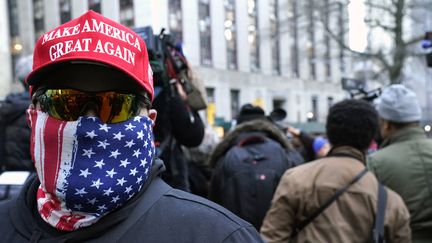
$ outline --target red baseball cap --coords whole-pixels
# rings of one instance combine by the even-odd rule
[[[26,82],[30,85],[36,85],[43,80],[43,75],[53,66],[79,60],[97,62],[111,66],[121,71],[136,81],[139,86],[149,93],[151,101],[153,100],[154,94],[152,70],[149,63],[147,49],[144,41],[140,36],[130,29],[93,11],[89,11],[77,18],[65,23],[41,36],[36,43],[33,58],[33,70],[27,77]]]

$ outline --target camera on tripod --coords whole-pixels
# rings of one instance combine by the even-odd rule
[[[151,26],[145,26],[147,27],[135,28],[134,31],[140,35],[146,44],[150,62],[153,73],[157,78],[155,80],[155,86],[160,86],[164,87],[169,86],[179,81],[186,93],[191,93],[193,89],[186,78],[186,75],[180,75],[181,73],[189,71],[186,58],[184,56],[180,45],[176,45],[174,38],[170,34],[166,34],[163,28],[159,34],[160,35],[155,35]]]
[[[366,84],[365,80],[356,79],[348,78],[342,78],[341,83],[342,81],[342,89],[348,91],[351,99],[359,99],[364,100],[368,102],[372,102],[381,95],[382,90],[379,88],[368,91],[366,91]]]
[[[136,28],[133,30],[142,37],[146,44],[150,63],[153,72],[155,91],[155,97],[159,95],[162,91],[167,91],[170,97],[180,94],[175,84],[180,84],[183,90],[187,95],[187,102],[190,108],[197,110],[202,110],[207,108],[207,102],[204,84],[201,79],[195,75],[191,69],[185,56],[181,45],[175,42],[174,38],[170,34],[166,34],[164,29],[157,35],[153,34],[153,30],[151,26],[144,27]]]

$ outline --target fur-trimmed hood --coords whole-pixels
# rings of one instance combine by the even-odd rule
[[[277,126],[270,122],[266,120],[257,119],[247,122],[245,122],[235,127],[234,130],[230,131],[225,137],[215,148],[211,154],[209,158],[208,164],[212,167],[214,167],[216,163],[231,147],[236,141],[241,134],[253,132],[259,132],[264,134],[268,137],[278,142],[281,146],[287,150],[293,150],[293,148],[286,136]]]

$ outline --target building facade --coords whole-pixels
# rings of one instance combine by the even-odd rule
[[[261,106],[268,112],[276,108],[284,108],[287,112],[287,122],[325,121],[329,106],[347,95],[341,90],[340,79],[351,74],[351,59],[338,44],[326,34],[325,28],[334,28],[343,42],[347,42],[347,9],[345,4],[338,0],[167,0],[8,0],[1,3],[7,6],[0,11],[0,34],[9,38],[0,40],[0,56],[9,66],[2,66],[0,80],[0,97],[13,88],[13,67],[19,57],[32,53],[35,41],[44,32],[81,14],[90,9],[130,27],[141,27],[150,25],[157,34],[163,27],[182,43],[187,57],[196,72],[204,81],[211,109],[207,112],[208,117],[214,117],[227,121],[235,118],[242,104],[251,103]],[[325,17],[324,23],[314,9],[322,7],[332,9]]]

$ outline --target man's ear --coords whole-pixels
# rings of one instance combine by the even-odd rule
[[[385,139],[392,133],[392,128],[393,128],[390,122],[386,120],[382,119],[380,119],[380,133],[382,138]]]
[[[384,131],[389,131],[390,129],[390,123],[387,121],[382,119],[381,122],[381,126]]]
[[[156,121],[157,115],[157,111],[154,109],[150,109],[148,112],[148,117],[154,121]]]

